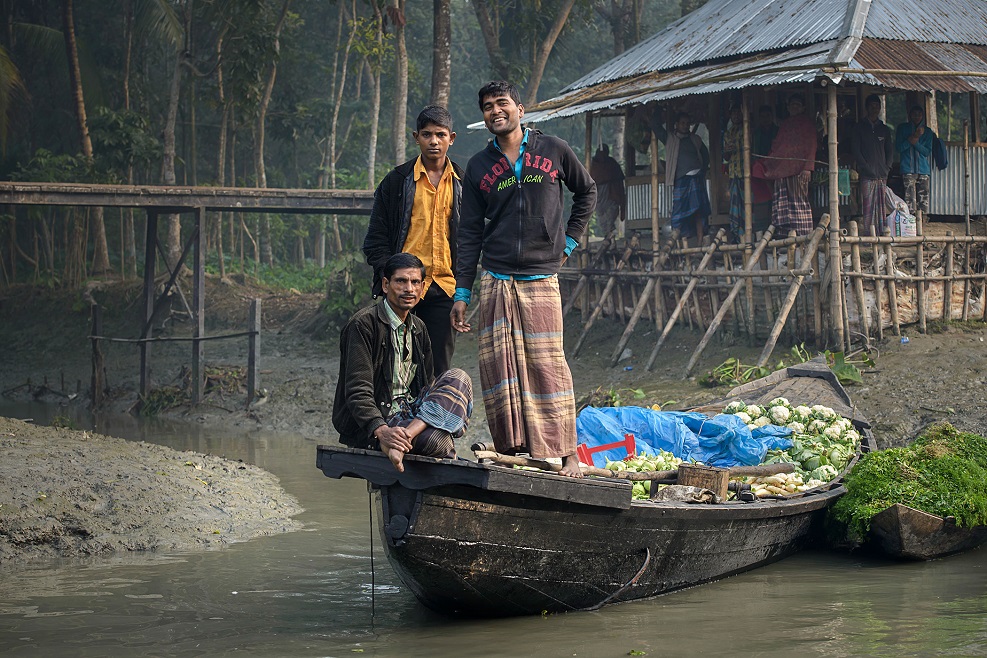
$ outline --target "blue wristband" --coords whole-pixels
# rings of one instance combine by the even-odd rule
[[[457,287],[452,301],[457,302],[462,301],[468,305],[471,300],[471,289],[461,288]]]
[[[578,245],[578,241],[570,236],[566,236],[566,247],[563,253],[567,256],[571,255],[571,253]]]

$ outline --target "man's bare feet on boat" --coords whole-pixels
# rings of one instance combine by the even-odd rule
[[[559,472],[559,474],[567,477],[582,478],[583,474],[579,466],[579,461],[577,455],[573,454],[563,458],[563,464],[562,468]]]
[[[397,471],[402,473],[404,472],[403,459],[405,453],[398,449],[395,448],[384,451]]]

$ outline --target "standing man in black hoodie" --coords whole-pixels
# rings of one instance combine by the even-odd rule
[[[455,300],[450,319],[456,332],[470,331],[465,319],[479,262],[485,271],[479,288],[479,366],[486,415],[496,449],[504,453],[528,452],[533,458],[562,458],[562,475],[582,477],[576,452],[575,402],[572,378],[563,350],[563,330],[558,270],[585,232],[596,203],[596,185],[567,142],[520,125],[525,112],[516,86],[505,81],[492,81],[479,90],[478,98],[485,125],[493,137],[487,147],[469,160],[464,178],[462,216],[460,226]],[[574,195],[569,219],[563,222],[564,186]]]
[[[373,208],[363,248],[367,261],[374,269],[373,293],[375,298],[383,296],[381,284],[383,266],[393,254],[403,252],[412,253],[424,262],[426,271],[423,284],[423,296],[412,312],[425,323],[432,347],[435,374],[439,376],[449,369],[455,346],[455,334],[449,323],[455,289],[455,271],[457,236],[462,196],[462,168],[446,156],[456,137],[451,115],[444,107],[433,105],[424,108],[418,116],[413,136],[421,151],[420,155],[392,170],[381,182],[375,191]]]

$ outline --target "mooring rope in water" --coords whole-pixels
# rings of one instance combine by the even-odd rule
[[[373,517],[372,492],[368,482],[368,499],[370,547],[371,581],[371,622],[375,615],[375,580],[374,557],[373,530]]]

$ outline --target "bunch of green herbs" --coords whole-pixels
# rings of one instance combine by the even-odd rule
[[[898,503],[941,517],[954,516],[958,526],[967,527],[987,524],[987,437],[959,431],[947,422],[930,428],[910,446],[869,453],[862,458],[844,480],[847,491],[830,510],[830,531],[832,539],[838,543],[860,544],[865,539],[873,516]]]

